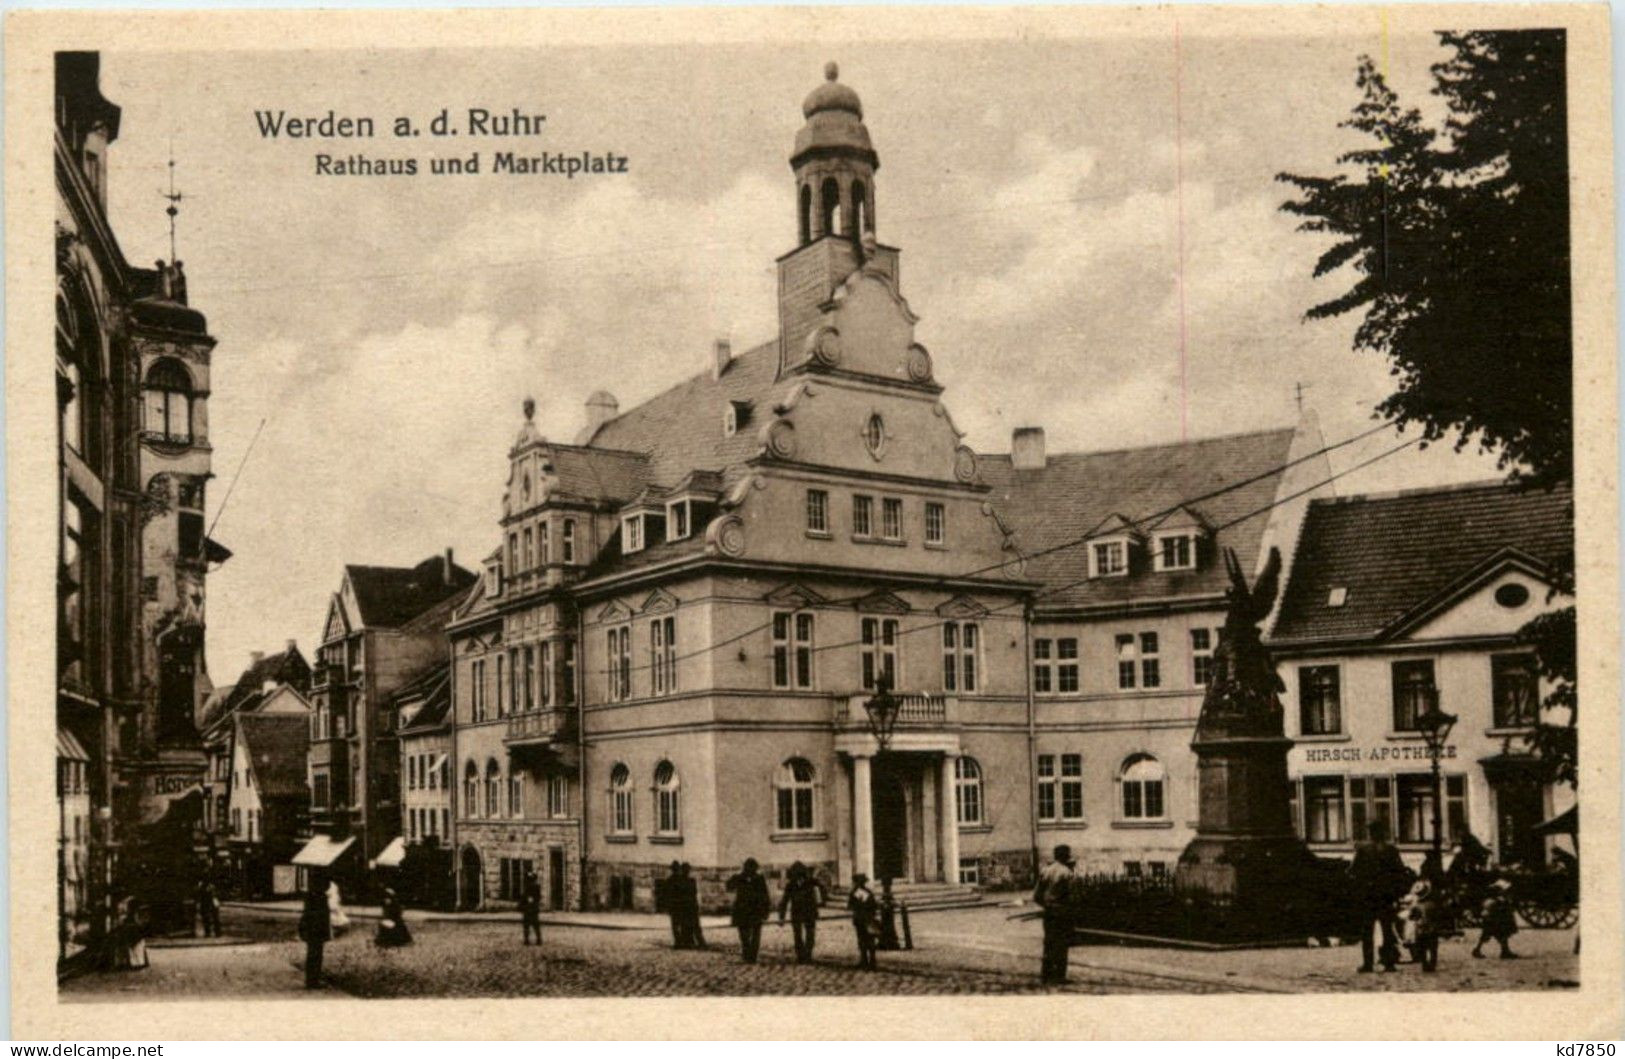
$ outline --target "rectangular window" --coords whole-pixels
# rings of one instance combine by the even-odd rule
[[[1038,693],[1076,693],[1079,689],[1078,639],[1074,637],[1056,639],[1044,638],[1034,640],[1034,690]]]
[[[500,653],[495,658],[495,699],[500,713],[506,690],[506,684],[504,668],[505,657]],[[482,699],[477,706],[475,720],[482,721],[487,718],[487,705]]]
[[[1392,665],[1394,731],[1415,731],[1418,727],[1417,719],[1431,710],[1437,702],[1437,690],[1434,678],[1434,665],[1431,659],[1395,662]]]
[[[1092,547],[1093,577],[1124,575],[1127,571],[1127,546],[1125,541],[1116,540],[1096,542]]]
[[[520,771],[512,771],[508,779],[508,789],[509,815],[513,818],[524,818],[523,775]]]
[[[1533,656],[1525,654],[1503,654],[1492,656],[1492,693],[1494,726],[1498,728],[1528,727],[1536,723],[1538,708],[1538,679]]]
[[[1115,636],[1117,655],[1118,685],[1120,689],[1134,689],[1137,685],[1137,656],[1134,635],[1125,633]]]
[[[1142,632],[1139,638],[1141,661],[1142,688],[1155,688],[1160,686],[1160,660],[1156,657],[1159,651],[1159,638],[1157,632]]]
[[[562,640],[557,642],[558,668],[558,688],[557,701],[560,707],[574,706],[576,699],[575,641],[571,640]]]
[[[812,663],[813,651],[813,615],[782,613],[773,615],[773,681],[775,687],[810,689],[813,685]]]
[[[517,533],[509,533],[508,540],[506,562],[507,570],[516,574],[522,567],[520,562],[521,556],[519,545],[519,538]]]
[[[1430,843],[1434,836],[1433,816],[1435,800],[1435,789],[1432,773],[1403,774],[1395,778],[1398,818],[1397,841],[1409,843]],[[1445,774],[1442,778],[1445,795],[1443,811],[1444,842],[1447,846],[1460,839],[1467,827],[1465,776]]]
[[[1303,779],[1304,794],[1303,799],[1306,841],[1314,843],[1340,843],[1346,841],[1344,805],[1344,778],[1340,776],[1310,776]]]
[[[631,697],[631,660],[630,625],[610,630],[610,650],[609,654],[614,700],[623,701]]]
[[[852,532],[855,537],[870,537],[873,533],[873,498],[865,495],[855,495],[853,499],[852,520]]]
[[[472,710],[473,720],[478,721],[484,719],[486,692],[484,680],[485,662],[481,660],[476,660],[471,664],[470,671]]]
[[[1157,557],[1159,570],[1179,570],[1194,569],[1194,540],[1190,535],[1179,534],[1159,537]]]
[[[523,667],[521,708],[526,711],[532,710],[535,705],[535,689],[537,673],[536,664],[536,651],[532,645],[526,645],[523,649]]]
[[[945,509],[943,504],[935,502],[927,502],[924,506],[924,540],[927,545],[941,545],[945,543]]]
[[[980,862],[976,857],[961,857],[959,861],[958,880],[961,885],[979,886],[981,881]]]
[[[882,499],[882,535],[885,540],[898,540],[902,539],[903,503],[901,499],[888,497]]]
[[[545,521],[537,526],[538,538],[537,560],[539,565],[545,567],[551,563],[549,524]]]
[[[650,623],[651,645],[652,694],[662,695],[677,691],[675,627],[674,616],[656,619]]]
[[[508,701],[506,705],[506,714],[519,713],[523,699],[523,676],[521,651],[516,647],[508,651],[510,676]],[[504,707],[499,702],[498,717],[504,716]]]
[[[1057,787],[1055,754],[1042,754],[1037,757],[1036,779],[1037,810],[1039,821],[1053,821],[1057,819]]]
[[[570,813],[568,779],[564,774],[554,774],[549,777],[547,791],[547,808],[549,817],[557,819],[568,817]]]
[[[312,782],[312,807],[316,809],[325,809],[329,806],[330,788],[330,782],[329,775],[324,772],[318,772],[313,775]]]
[[[632,553],[639,551],[643,548],[643,520],[641,514],[627,517],[622,519],[623,552]]]
[[[1190,630],[1193,667],[1193,685],[1201,687],[1208,685],[1212,679],[1213,659],[1213,634],[1208,628],[1194,628]]]
[[[633,804],[633,794],[629,783],[612,788],[612,829],[615,834],[631,834],[634,829]]]
[[[866,617],[860,622],[861,673],[864,690],[873,690],[883,678],[887,687],[895,690],[897,683],[898,664],[897,655],[899,624],[897,620]]]
[[[1033,666],[1033,683],[1035,692],[1039,694],[1051,693],[1054,689],[1052,653],[1053,649],[1053,640],[1045,638],[1034,639],[1033,648],[1034,659]]]
[[[974,622],[949,622],[943,625],[943,686],[945,691],[961,691],[967,693],[976,693],[978,685],[979,626]]]
[[[829,533],[828,516],[828,491],[817,489],[808,489],[806,495],[806,531],[811,534],[825,535]]]
[[[685,539],[689,536],[689,526],[690,506],[688,500],[683,500],[667,504],[667,541],[674,541]]]
[[[1083,817],[1083,775],[1081,754],[1072,753],[1061,755],[1060,803],[1060,816],[1063,821],[1081,821]]]
[[[527,526],[522,532],[523,543],[522,548],[522,564],[521,569],[529,569],[534,565],[533,544],[533,530]]]
[[[575,561],[575,521],[571,519],[564,519],[562,525],[561,550],[562,551],[561,560],[564,565],[572,565]]]
[[[552,706],[556,675],[554,667],[553,646],[552,641],[544,641],[538,648],[540,660],[537,696],[540,708],[546,709]]]
[[[1337,665],[1299,667],[1299,679],[1301,732],[1305,735],[1337,734],[1341,732],[1340,691],[1340,671]]]

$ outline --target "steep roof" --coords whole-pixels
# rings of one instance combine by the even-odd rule
[[[437,554],[411,568],[347,565],[345,569],[357,601],[362,624],[375,628],[392,628],[400,626],[447,597],[463,593],[475,581],[476,575],[454,563],[450,563],[450,577],[446,573],[447,559]]]
[[[1120,517],[1146,535],[1164,511],[1182,505],[1214,529],[1268,506],[1273,500],[1295,431],[1286,428],[1132,449],[1050,455],[1043,468],[1015,469],[1009,455],[985,455],[977,459],[982,479],[993,488],[991,502],[1017,533],[1018,544],[1030,558],[1025,576],[1043,583],[1037,609],[1048,610],[1111,606],[1162,599],[1222,594],[1228,582],[1223,565],[1210,550],[1195,570],[1166,572],[1132,568],[1129,576],[1088,579],[1088,549],[1085,544],[1037,554],[1093,533],[1103,533]],[[1268,516],[1262,513],[1218,532],[1215,544],[1234,548],[1244,569],[1253,570]],[[1209,499],[1193,499],[1256,476],[1258,480]]]
[[[1495,481],[1448,488],[1319,500],[1310,504],[1273,638],[1276,642],[1379,637],[1399,619],[1450,590],[1482,565],[1509,549],[1543,565],[1573,553],[1572,491],[1567,487],[1549,492]],[[1331,606],[1332,589],[1344,589],[1342,605]]]
[[[620,504],[634,498],[647,484],[649,469],[649,458],[641,452],[628,452],[611,449],[548,443],[549,457],[557,483],[554,495]]]
[[[306,717],[295,714],[265,714],[241,713],[236,719],[238,733],[248,755],[262,796],[303,796],[307,795],[306,776],[306,760],[309,743],[309,722]]]
[[[718,380],[707,370],[655,396],[603,424],[591,439],[590,448],[608,448],[647,455],[648,483],[670,488],[694,470],[719,471],[753,457],[759,449],[758,428],[769,414],[778,365],[778,344],[776,338],[735,357]],[[749,420],[730,437],[723,432],[724,414],[732,401],[752,404]]]
[[[206,704],[201,727],[207,728],[233,713],[254,710],[263,697],[262,692],[266,683],[282,684],[286,683],[302,689],[308,689],[310,670],[308,663],[296,646],[290,646],[283,651],[265,655],[248,666],[225,694],[211,696]]]
[[[446,722],[450,708],[450,664],[435,667],[402,688],[392,697],[392,704],[397,710],[409,701],[421,699],[422,705],[410,721],[401,725],[400,731],[404,732],[438,727]]]

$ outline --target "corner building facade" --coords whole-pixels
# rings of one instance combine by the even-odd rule
[[[1019,432],[1012,455],[980,456],[962,442],[902,288],[899,250],[875,241],[877,168],[859,99],[831,69],[807,101],[793,156],[796,247],[779,259],[779,334],[738,356],[719,341],[704,372],[626,412],[604,391],[588,400],[587,425],[573,445],[547,441],[527,418],[510,452],[500,545],[449,626],[453,662],[455,826],[461,904],[512,899],[528,867],[565,906],[648,908],[671,861],[691,863],[706,908],[726,906],[723,880],[752,856],[775,882],[798,860],[845,887],[856,872],[918,885],[1025,883],[1035,868],[1042,812],[1060,840],[1172,864],[1189,832],[1180,792],[1202,685],[1152,679],[1160,649],[1222,624],[1221,541],[1253,564],[1267,541],[1296,537],[1282,526],[1290,453],[1312,451],[1313,428],[1123,453],[1045,458],[1041,432]],[[902,699],[896,730],[882,751],[864,707],[883,681]],[[1158,812],[1106,827],[1128,784]],[[1178,507],[1178,501],[1252,475],[1257,481],[1219,503]],[[1135,682],[1119,685],[1122,630],[1133,630]],[[1078,543],[1055,549],[1068,536],[1111,544],[1108,553]],[[1049,671],[1042,699],[1035,692],[1040,649]],[[1262,504],[1269,514],[1226,524]]]

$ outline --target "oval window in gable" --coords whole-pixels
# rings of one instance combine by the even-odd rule
[[[865,445],[869,452],[876,460],[880,459],[886,442],[886,434],[883,420],[879,413],[872,413],[865,425],[863,433]]]

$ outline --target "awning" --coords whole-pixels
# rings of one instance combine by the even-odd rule
[[[69,729],[57,726],[57,757],[62,760],[79,761],[89,762],[90,756],[76,736]]]
[[[292,864],[313,867],[330,867],[355,841],[353,836],[341,841],[325,835],[316,835],[292,859]]]
[[[1578,818],[1577,805],[1559,814],[1534,826],[1531,830],[1536,834],[1560,834],[1577,835]]]
[[[396,837],[386,846],[372,862],[372,867],[396,868],[400,866],[405,859],[406,851],[405,842],[402,837]]]

